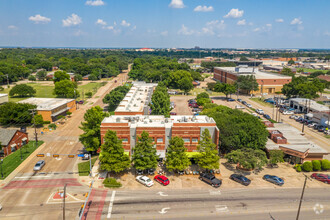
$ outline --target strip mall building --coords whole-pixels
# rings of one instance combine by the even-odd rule
[[[254,94],[260,94],[264,93],[273,94],[276,92],[280,92],[283,86],[284,85],[291,82],[291,77],[279,74],[272,73],[260,71],[259,69],[251,67],[243,66],[236,67],[214,67],[214,78],[218,81],[223,83],[234,84],[240,75],[254,75],[259,85],[259,90],[251,92]]]
[[[148,115],[149,109],[146,112],[146,107],[150,100],[153,89],[157,84],[137,83],[133,83],[133,86],[116,110],[114,115],[104,119],[101,124],[101,143],[104,144],[104,137],[107,131],[110,130],[116,131],[118,136],[122,141],[125,151],[131,155],[132,151],[136,144],[140,135],[144,131],[148,132],[150,137],[153,139],[158,155],[164,159],[167,146],[171,137],[178,136],[183,138],[188,156],[192,156],[197,150],[198,143],[202,134],[205,129],[208,129],[211,135],[213,141],[218,147],[219,141],[219,130],[216,125],[215,121],[207,116],[194,116],[190,115],[182,116],[172,116],[169,118],[159,115]]]

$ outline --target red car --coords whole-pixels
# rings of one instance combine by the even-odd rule
[[[191,103],[190,102],[189,107],[198,108],[199,106],[198,107],[197,103]]]
[[[160,175],[156,175],[154,178],[154,180],[165,186],[169,184],[170,182],[168,178],[164,176]]]
[[[311,176],[311,178],[318,180],[325,183],[330,184],[330,176],[325,174],[323,174],[313,173]]]
[[[170,112],[170,115],[177,115],[177,113],[175,112]]]

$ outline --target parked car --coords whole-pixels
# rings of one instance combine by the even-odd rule
[[[330,184],[330,175],[315,173],[314,172],[311,176],[311,178],[318,180],[325,183]]]
[[[316,125],[318,124],[314,122],[313,122],[309,124],[308,123],[308,127],[312,128]]]
[[[265,112],[261,109],[256,109],[256,113],[260,114],[261,115],[265,114],[263,113]]]
[[[247,107],[252,108],[252,104],[246,104]]]
[[[291,119],[295,119],[294,120],[298,118],[298,116],[296,115],[292,115],[288,117]]]
[[[198,102],[194,99],[190,99],[189,98],[188,103],[196,103]]]
[[[175,108],[175,103],[174,102],[170,102],[170,106],[171,108]]]
[[[154,180],[165,186],[168,185],[169,185],[170,181],[169,180],[166,176],[160,175],[156,175],[154,178]]]
[[[155,173],[155,169],[147,169],[148,176],[149,175],[154,175]]]
[[[233,174],[230,176],[230,180],[231,179],[244,185],[247,186],[251,183],[251,180],[240,174]]]
[[[299,118],[295,119],[297,122],[300,122],[304,119],[301,117],[297,117]]]
[[[286,115],[292,115],[295,114],[291,111],[283,111],[283,114]]]
[[[250,114],[256,117],[257,117],[259,116],[255,113],[252,113]]]
[[[326,130],[325,129],[324,134],[329,135],[330,135],[330,130]]]
[[[246,101],[242,101],[242,104],[245,105],[248,103]]]
[[[177,115],[177,113],[175,112],[170,112],[170,115]]]
[[[325,131],[325,127],[323,126],[319,126],[318,129],[319,132],[324,132]]]
[[[245,109],[245,107],[241,105],[236,105],[235,108],[238,109]]]
[[[264,117],[265,118],[269,120],[270,119],[272,118],[267,114],[265,114]]]
[[[86,152],[82,158],[82,160],[89,160],[90,158],[90,154],[87,153]]]
[[[169,96],[170,95],[175,95],[179,93],[176,91],[168,91]]]
[[[85,101],[81,100],[77,103],[80,104],[84,104],[84,102]]]
[[[193,107],[192,112],[200,112],[203,111],[199,108],[194,108]]]
[[[191,103],[190,102],[189,107],[196,108],[200,107],[196,104],[198,103]]]
[[[313,128],[316,130],[318,130],[318,127],[321,125],[319,124],[315,124]]]
[[[35,165],[33,169],[35,171],[39,171],[44,167],[45,163],[45,161],[43,160],[39,160],[41,161],[38,161]]]
[[[137,175],[143,175],[143,170],[137,169],[136,172]]]
[[[154,184],[152,180],[149,178],[145,176],[137,176],[136,179],[137,181],[144,185],[148,187],[150,187]]]
[[[242,102],[242,99],[237,99],[238,102]]]
[[[222,182],[221,180],[217,179],[214,175],[207,173],[204,173],[200,174],[200,175],[199,179],[211,185],[211,186],[216,188],[221,186]]]
[[[265,175],[264,174],[263,179],[267,181],[275,184],[281,186],[284,184],[284,180],[276,176],[272,175]]]
[[[232,102],[236,100],[234,99],[230,98],[226,100],[229,102]]]

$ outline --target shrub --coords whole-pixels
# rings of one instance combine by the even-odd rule
[[[321,169],[321,162],[318,160],[313,160],[312,163],[314,172],[315,171],[320,171]]]
[[[321,162],[322,171],[323,170],[329,170],[330,168],[330,161],[326,159],[323,159]]]
[[[31,74],[28,78],[28,80],[32,81],[36,81],[36,77],[32,75]]]
[[[48,128],[51,129],[56,130],[57,127],[56,124],[52,123],[53,124],[49,124]]]
[[[303,163],[302,168],[304,171],[309,172],[313,171],[313,166],[312,162],[308,161],[307,161]]]
[[[86,92],[85,95],[89,98],[91,98],[93,94],[91,93],[93,92]]]
[[[52,122],[48,121],[43,121],[43,124],[50,124]]]
[[[109,177],[111,178],[106,178],[103,182],[104,186],[110,188],[118,188],[122,186],[123,185],[119,182],[116,182],[118,181],[114,178]]]
[[[0,91],[4,91],[4,88],[0,86]]]
[[[296,171],[299,172],[303,171],[302,170],[301,165],[300,165],[296,167]]]

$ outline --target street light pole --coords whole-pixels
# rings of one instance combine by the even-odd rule
[[[305,179],[303,188],[299,204],[297,215],[296,220],[299,220],[299,216],[301,207],[302,201],[304,194],[305,189],[307,180],[307,176],[305,174]]]
[[[0,162],[1,166],[1,178],[3,178],[3,168],[2,170],[3,159],[1,157],[1,164]]]
[[[90,177],[92,177],[92,167],[91,158],[91,154],[89,154],[90,170]]]

